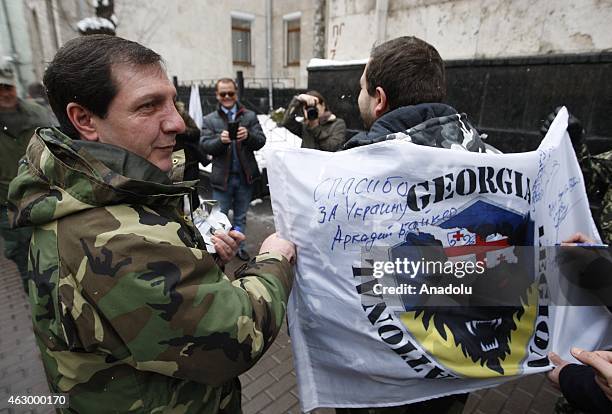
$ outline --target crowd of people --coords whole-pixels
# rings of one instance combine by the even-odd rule
[[[293,284],[296,249],[292,242],[271,234],[253,257],[245,250],[246,218],[255,182],[262,177],[253,153],[265,146],[266,138],[254,112],[241,105],[235,80],[223,77],[214,85],[219,108],[203,117],[201,131],[176,99],[176,89],[167,77],[160,55],[138,43],[112,36],[90,35],[65,42],[45,71],[44,86],[55,120],[39,104],[17,98],[15,76],[7,66],[0,70],[0,137],[3,149],[0,156],[0,229],[7,257],[16,262],[32,304],[34,330],[52,392],[70,394],[70,406],[64,412],[87,413],[106,412],[108,406],[119,412],[241,413],[240,375],[250,369],[266,352],[284,322],[288,297]],[[361,76],[358,108],[367,130],[346,140],[346,123],[331,112],[322,93],[312,90],[293,98],[282,124],[302,138],[302,147],[332,152],[376,143],[421,124],[458,114],[455,108],[444,103],[446,92],[444,62],[434,47],[419,38],[405,36],[375,46]],[[550,360],[557,366],[548,376],[577,407],[592,412],[612,412],[612,352],[575,350],[571,352],[583,365],[570,364],[551,353]],[[589,190],[602,204],[599,220],[604,238],[610,241],[612,221],[611,152],[593,158],[586,149],[582,128],[576,119],[568,129],[588,181]],[[212,240],[216,253],[208,254],[205,242],[188,215],[200,203],[195,187],[199,175],[198,164],[212,163],[211,186],[222,213],[233,212],[231,232],[215,234]],[[449,124],[448,128],[424,130],[413,142],[420,145],[484,153],[484,144],[477,135],[468,143],[459,132],[466,126]],[[340,408],[338,413],[460,413],[468,396],[464,393],[405,406],[380,409]],[[237,256],[246,263],[233,275],[224,273],[225,264]],[[566,242],[594,242],[579,234]]]

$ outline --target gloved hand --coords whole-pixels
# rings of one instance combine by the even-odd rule
[[[581,143],[583,139],[585,132],[583,128],[580,120],[574,116],[568,111],[569,118],[568,119],[568,125],[567,130],[571,141],[573,146],[575,147]],[[540,129],[540,133],[543,138],[548,131],[552,122],[555,118],[562,107],[558,106],[552,113],[550,113],[543,123],[542,127]]]

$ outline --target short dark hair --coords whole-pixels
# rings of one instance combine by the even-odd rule
[[[440,102],[444,100],[446,95],[445,74],[444,62],[435,48],[421,39],[411,36],[403,36],[386,42],[373,48],[368,65],[366,75],[366,83],[367,91],[370,96],[375,96],[376,87],[381,87],[385,91],[390,109],[427,102]]]
[[[99,117],[105,118],[110,104],[118,92],[116,81],[112,75],[112,66],[119,64],[134,66],[146,66],[156,64],[163,65],[163,61],[160,55],[138,43],[115,36],[96,34],[76,38],[68,41],[59,49],[54,58],[45,71],[43,82],[46,90],[50,105],[58,120],[62,131],[73,138],[78,139],[79,135],[67,116],[66,108],[69,103],[74,102],[86,108]]]
[[[218,79],[215,85],[215,91],[218,91],[218,87],[220,83],[231,83],[234,85],[235,89],[237,89],[237,85],[235,81],[233,79],[225,77],[226,78],[222,78]]]

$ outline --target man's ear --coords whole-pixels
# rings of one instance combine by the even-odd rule
[[[90,141],[99,141],[99,136],[94,121],[92,118],[92,113],[87,109],[76,103],[72,102],[67,105],[66,109],[69,120],[77,131],[82,139]]]
[[[375,95],[376,103],[374,108],[375,114],[376,119],[383,115],[384,113],[388,111],[388,103],[386,94],[382,87],[376,87]]]

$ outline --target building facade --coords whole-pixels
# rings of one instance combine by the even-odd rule
[[[210,0],[171,1],[165,0],[115,0],[114,7],[118,20],[117,35],[140,42],[158,52],[165,58],[169,74],[178,77],[179,82],[209,85],[221,77],[235,77],[237,71],[243,71],[246,87],[268,87],[270,77],[274,88],[307,88],[307,65],[312,57],[340,60],[366,59],[373,45],[401,35],[415,35],[433,44],[445,59],[472,59],[576,53],[590,53],[612,50],[612,33],[607,26],[612,14],[612,0],[510,0],[317,0],[309,2],[294,0],[227,0],[222,2]],[[109,0],[0,0],[0,54],[13,60],[23,86],[42,78],[44,67],[62,43],[78,35],[77,22],[94,14],[95,4]]]
[[[28,84],[41,81],[46,63],[51,60],[59,47],[66,41],[79,35],[76,24],[80,19],[92,13],[93,7],[90,0],[0,0],[0,56],[11,61],[17,74],[19,95],[25,96]]]
[[[544,0],[327,0],[327,59],[350,60],[367,58],[371,49],[375,44],[403,35],[414,35],[434,45],[444,59],[473,59],[577,53],[590,53],[612,50],[612,32],[609,28],[609,22],[612,17],[612,0],[560,0],[552,2]]]
[[[180,82],[196,82],[206,85],[221,77],[234,77],[237,71],[243,71],[246,87],[268,87],[268,77],[272,77],[274,88],[306,87],[307,79],[306,65],[313,56],[314,18],[318,2],[258,0],[230,0],[221,2],[209,0],[184,2],[159,0],[136,0],[132,1],[116,1],[116,13],[120,23],[117,29],[117,35],[141,42],[165,57],[169,73],[178,77]]]

